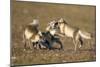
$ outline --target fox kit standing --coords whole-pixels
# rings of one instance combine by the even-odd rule
[[[81,47],[83,43],[82,38],[87,39],[91,39],[92,37],[90,33],[82,31],[78,28],[70,26],[63,18],[60,18],[57,23],[59,24],[57,26],[59,27],[60,33],[68,37],[71,37],[73,40],[74,46],[75,44],[75,49],[74,49],[76,52],[77,48],[78,43],[80,48]]]
[[[26,48],[26,46],[30,45],[28,46],[32,49],[33,46],[32,43],[35,43],[39,41],[40,37],[41,35],[42,37],[42,35],[38,28],[39,26],[39,21],[37,19],[33,19],[33,22],[29,24],[25,27],[24,34],[24,43],[25,43],[24,47]]]

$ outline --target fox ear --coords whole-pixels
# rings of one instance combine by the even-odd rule
[[[64,20],[65,19],[61,18],[57,21],[60,23],[64,22]]]
[[[33,19],[33,22],[31,24],[35,25],[39,25],[39,20],[37,19]]]

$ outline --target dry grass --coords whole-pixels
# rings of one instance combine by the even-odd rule
[[[96,34],[95,27],[96,22],[95,15],[95,6],[83,6],[73,5],[55,4],[40,3],[24,2],[13,2],[12,5],[12,11],[11,20],[12,18],[11,27],[11,59],[11,63],[12,65],[16,65],[39,64],[55,63],[70,62],[88,61],[95,61],[96,59],[96,50],[95,45],[96,47],[95,40],[95,32]],[[47,24],[49,22],[54,19],[59,18],[59,17],[63,17],[64,18],[68,21],[70,25],[78,27],[81,29],[92,33],[94,36],[93,40],[91,40],[90,39],[89,44],[87,40],[84,40],[84,44],[83,47],[78,50],[78,52],[74,53],[73,50],[74,46],[72,42],[72,39],[70,38],[64,37],[66,38],[61,38],[64,47],[64,51],[60,50],[33,50],[23,51],[23,46],[24,44],[22,42],[22,33],[25,25],[31,22],[34,18],[38,18],[40,21],[40,28],[43,32],[44,31]]]

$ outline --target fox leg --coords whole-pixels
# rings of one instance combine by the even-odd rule
[[[34,49],[33,48],[32,44],[30,40],[28,40],[28,44],[30,49]]]
[[[79,41],[79,48],[81,48],[83,44],[83,41],[81,37],[80,37],[78,41]]]
[[[24,48],[27,49],[28,45],[29,44],[27,38],[24,43]]]
[[[41,44],[38,42],[36,42],[36,49],[41,49]]]
[[[77,44],[76,37],[73,38],[74,48],[75,53],[77,49]]]
[[[27,38],[26,40],[24,33],[23,35],[23,41],[22,41],[24,44],[24,52],[26,50],[27,46]]]
[[[76,33],[73,38],[73,42],[75,47],[74,51],[75,50],[76,52],[77,48],[77,47],[80,41],[79,42],[80,36],[78,33]]]
[[[74,48],[75,53],[77,49],[77,43],[75,39],[73,39],[73,42],[75,47]]]
[[[27,46],[27,41],[25,39],[24,44],[24,52],[26,50]]]

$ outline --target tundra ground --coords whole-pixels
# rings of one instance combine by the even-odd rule
[[[95,61],[96,59],[96,48],[95,37],[96,31],[95,27],[96,21],[95,10],[95,6],[85,6],[73,5],[55,4],[41,3],[23,2],[17,2],[13,1],[11,11],[12,15],[11,13],[11,64],[14,65],[19,65],[36,64],[40,64],[63,63],[72,62],[89,61]],[[63,44],[64,50],[57,50],[59,49],[51,50],[46,49],[36,50],[36,49],[24,51],[24,45],[22,41],[22,35],[25,25],[26,25],[31,22],[32,22],[34,18],[38,18],[40,22],[40,30],[44,32],[47,25],[47,23],[57,18],[61,18],[59,17],[65,18],[63,19],[67,20],[70,25],[75,26],[85,31],[90,32],[94,35],[93,39],[91,40],[84,40],[84,44],[81,48],[76,51],[78,52],[74,52],[74,45],[71,38],[66,37],[62,38],[61,39],[61,40]]]

